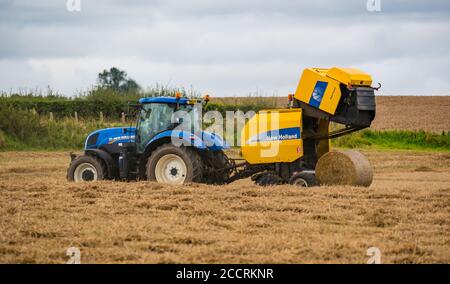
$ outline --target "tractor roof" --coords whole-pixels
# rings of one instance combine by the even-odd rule
[[[139,99],[139,103],[143,104],[152,103],[170,103],[177,104],[175,103],[182,104],[188,104],[191,100],[187,98],[180,98],[178,99],[174,97],[153,97],[149,98],[143,98]]]

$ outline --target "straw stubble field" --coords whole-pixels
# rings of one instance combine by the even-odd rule
[[[192,262],[211,263],[227,262],[235,263],[363,263],[367,261],[366,250],[373,246],[380,248],[383,263],[450,263],[450,153],[385,152],[365,151],[374,167],[374,182],[370,188],[343,187],[318,187],[303,190],[287,185],[266,188],[256,187],[248,178],[222,187],[196,184],[174,187],[148,182],[100,182],[84,184],[67,183],[65,179],[65,170],[69,161],[67,153],[55,152],[0,152],[0,263],[63,263],[67,261],[66,250],[73,245],[81,250],[81,263],[188,263]]]

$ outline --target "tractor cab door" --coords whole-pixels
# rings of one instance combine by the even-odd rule
[[[137,148],[138,152],[143,152],[145,147],[150,140],[156,135],[161,132],[173,127],[173,124],[171,120],[176,107],[176,104],[154,103],[150,103],[148,104],[144,104],[141,109],[138,120],[137,129]]]

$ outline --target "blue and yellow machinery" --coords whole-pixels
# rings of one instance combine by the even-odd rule
[[[245,124],[241,134],[241,153],[246,162],[254,167],[258,166],[266,169],[252,177],[260,185],[277,184],[286,182],[305,185],[317,185],[318,181],[315,177],[316,166],[319,159],[325,154],[330,152],[330,139],[338,137],[370,126],[375,116],[375,100],[374,91],[379,89],[371,87],[372,79],[370,75],[353,68],[335,68],[330,69],[318,68],[305,69],[301,77],[295,94],[289,96],[289,107],[285,109],[277,109],[260,111]],[[345,126],[330,132],[330,122]],[[358,172],[357,163],[355,167]]]
[[[261,110],[247,121],[241,131],[240,146],[243,162],[237,163],[237,159],[228,159],[223,150],[228,147],[219,134],[194,131],[190,127],[199,119],[193,119],[187,124],[188,128],[179,129],[190,117],[177,118],[173,116],[180,111],[188,113],[195,113],[195,105],[208,103],[209,97],[202,100],[192,100],[178,96],[174,98],[162,97],[140,99],[136,107],[136,126],[104,129],[95,131],[88,136],[85,143],[84,155],[79,156],[73,155],[66,177],[72,181],[88,181],[106,179],[126,180],[135,179],[146,179],[171,184],[182,184],[188,182],[228,183],[238,179],[251,176],[258,185],[269,185],[287,183],[304,186],[312,186],[324,182],[315,178],[319,168],[318,164],[327,164],[334,152],[330,151],[330,139],[344,135],[370,126],[375,116],[375,102],[374,89],[371,76],[356,68],[329,68],[331,69],[314,68],[305,69],[298,84],[295,94],[289,96],[289,106],[281,109]],[[362,172],[355,161],[360,161],[364,159],[346,154],[335,159],[352,161],[344,167],[355,167],[356,177],[352,180],[362,180],[357,172]],[[330,167],[322,176],[343,175],[339,166]],[[330,122],[345,126],[334,130],[330,130]],[[365,179],[364,185],[371,184]]]

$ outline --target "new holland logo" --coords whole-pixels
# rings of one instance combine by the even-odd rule
[[[269,131],[261,133],[247,140],[246,144],[269,141],[276,141],[291,140],[300,139],[300,128],[296,127],[292,127],[294,128],[287,128],[276,130]]]
[[[109,144],[115,143],[115,142],[123,140],[134,140],[135,138],[134,134],[133,136],[123,136],[113,137],[108,139]]]
[[[322,97],[321,94],[321,89],[315,88],[312,95],[313,97],[316,101],[320,101]]]
[[[315,107],[319,107],[328,84],[327,82],[319,81],[317,81],[317,82],[311,96],[309,103],[310,105]]]

